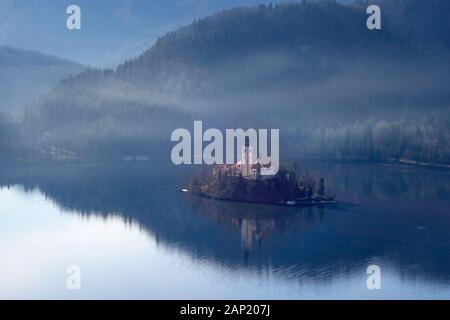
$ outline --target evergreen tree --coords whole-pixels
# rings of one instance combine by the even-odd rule
[[[323,178],[321,178],[319,182],[318,191],[318,195],[322,197],[325,195],[325,182]]]

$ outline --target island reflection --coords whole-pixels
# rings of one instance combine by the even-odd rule
[[[323,281],[364,269],[370,263],[375,262],[397,270],[403,277],[413,279],[419,278],[440,283],[450,282],[450,210],[448,176],[431,170],[407,172],[406,169],[333,165],[312,166],[311,171],[325,177],[344,204],[328,208],[295,208],[216,201],[194,197],[176,191],[193,173],[170,166],[142,164],[71,164],[33,166],[4,166],[0,174],[0,186],[7,187],[21,185],[27,191],[37,189],[49,199],[65,210],[83,217],[120,215],[126,224],[136,224],[164,247],[184,250],[195,259],[209,261],[231,269],[247,269],[262,272],[273,269],[284,276],[302,280]]]

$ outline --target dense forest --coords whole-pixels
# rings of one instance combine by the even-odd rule
[[[419,119],[407,120],[403,117],[394,121],[378,121],[370,120],[332,128],[321,126],[312,129],[300,130],[297,138],[290,139],[287,143],[287,148],[294,154],[306,157],[313,157],[322,159],[337,160],[405,161],[439,164],[450,164],[450,146],[448,142],[450,138],[450,116],[434,114]]]
[[[123,63],[113,70],[91,69],[64,79],[50,92],[28,106],[22,121],[24,140],[41,156],[119,158],[140,156],[168,161],[170,154],[170,133],[178,127],[191,128],[193,120],[202,120],[208,127],[225,128],[253,127],[258,128],[280,128],[282,154],[330,159],[407,160],[436,163],[450,163],[449,139],[450,75],[450,2],[443,0],[370,1],[382,7],[383,28],[372,32],[366,28],[366,1],[358,1],[348,4],[324,0],[295,2],[279,5],[265,5],[227,10],[205,18],[163,36],[139,56]]]

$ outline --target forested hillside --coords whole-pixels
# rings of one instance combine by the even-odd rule
[[[142,155],[167,159],[171,131],[179,127],[191,128],[193,119],[202,120],[206,126],[224,128],[248,127],[279,128],[283,147],[280,151],[291,155],[312,156],[330,159],[357,159],[380,160],[405,158],[429,162],[450,163],[449,138],[450,77],[449,2],[442,0],[403,0],[394,2],[379,0],[383,14],[383,30],[371,31],[366,28],[367,3],[359,2],[349,5],[338,4],[334,1],[305,1],[276,6],[264,5],[248,8],[237,8],[195,21],[190,25],[165,35],[139,57],[125,62],[115,70],[91,70],[65,80],[49,94],[27,110],[25,122],[38,148],[57,147],[81,156],[118,157]]]
[[[76,63],[40,53],[16,48],[0,46],[0,111],[16,114],[23,110],[24,106],[40,96],[46,94],[57,84],[59,80],[81,72],[86,68],[81,65]]]

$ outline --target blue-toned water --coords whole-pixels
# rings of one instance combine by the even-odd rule
[[[328,192],[337,196],[340,202],[336,207],[318,208],[291,208],[223,202],[195,198],[176,191],[183,186],[196,169],[131,163],[116,164],[1,165],[0,173],[0,298],[77,299],[81,298],[166,299],[337,299],[450,298],[450,172],[416,168],[361,164],[307,164],[302,167],[317,177],[325,178]],[[381,290],[369,290],[366,285],[368,265],[378,265],[381,269]],[[68,266],[79,266],[81,271],[81,290],[68,290],[66,283]]]

